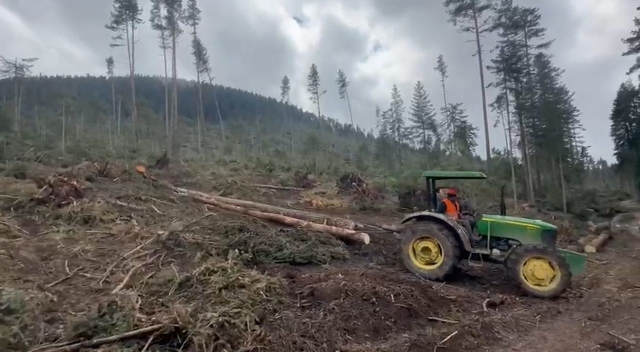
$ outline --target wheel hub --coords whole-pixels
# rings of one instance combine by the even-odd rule
[[[444,259],[441,247],[437,240],[430,238],[417,239],[419,240],[414,241],[413,248],[413,256],[415,259],[416,264],[422,267],[429,268],[434,268],[440,265]]]
[[[543,258],[529,258],[524,264],[522,269],[522,273],[526,281],[531,284],[535,286],[541,286],[546,287],[550,285],[553,280],[556,276],[556,271],[554,266],[547,259]]]

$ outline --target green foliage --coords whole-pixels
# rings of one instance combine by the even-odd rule
[[[625,82],[620,86],[613,104],[612,112],[610,117],[611,123],[611,134],[614,144],[614,154],[618,163],[618,171],[627,178],[637,180],[634,185],[637,193],[640,194],[640,161],[638,161],[640,154],[640,90],[630,82]]]
[[[634,28],[631,32],[629,37],[623,38],[623,43],[627,45],[627,50],[623,54],[623,56],[635,56],[635,61],[626,74],[631,74],[640,70],[640,17],[637,16],[633,18]],[[636,9],[640,11],[640,6]]]
[[[437,126],[435,110],[431,102],[422,82],[419,81],[415,84],[409,120],[412,124],[409,127],[409,133],[413,139],[417,142],[418,146],[425,151],[431,150],[435,145],[439,145],[439,134]]]
[[[445,0],[444,5],[450,17],[449,21],[458,27],[461,32],[474,32],[484,33],[488,28],[488,19],[482,15],[491,10],[493,5],[494,0]],[[475,27],[477,23],[478,28]]]
[[[291,83],[289,78],[286,74],[282,79],[281,84],[281,102],[285,103],[289,103],[291,87]]]

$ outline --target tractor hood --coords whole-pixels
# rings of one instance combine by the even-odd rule
[[[516,225],[527,227],[536,227],[542,230],[546,229],[551,230],[557,230],[557,227],[555,225],[539,220],[529,219],[525,218],[508,216],[494,215],[483,215],[482,220],[489,222],[495,222],[507,224]]]

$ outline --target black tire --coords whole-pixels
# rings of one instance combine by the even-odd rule
[[[527,294],[534,297],[549,299],[558,297],[570,286],[572,275],[567,261],[560,255],[551,249],[544,246],[520,246],[513,250],[505,262],[508,274],[513,280],[517,282],[521,289]],[[528,260],[533,258],[546,259],[555,272],[554,276],[550,281],[548,286],[542,285],[537,285],[527,280],[524,273],[524,267]]]
[[[401,247],[401,256],[403,263],[408,270],[425,279],[430,280],[443,281],[455,271],[459,261],[460,251],[457,240],[453,237],[454,235],[447,228],[440,224],[430,221],[418,222],[407,225],[402,232]],[[442,260],[438,263],[437,267],[429,268],[420,265],[413,259],[417,257],[414,247],[415,240],[436,240],[442,255]]]

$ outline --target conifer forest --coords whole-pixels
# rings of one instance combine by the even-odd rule
[[[632,351],[640,340],[640,228],[640,7],[610,0],[625,9],[626,36],[611,38],[617,59],[632,62],[609,103],[607,116],[598,116],[602,146],[612,140],[613,157],[604,159],[601,146],[588,144],[584,117],[594,104],[580,104],[576,96],[585,87],[566,83],[572,66],[563,66],[555,53],[565,44],[549,24],[562,18],[525,0],[438,0],[429,5],[456,35],[468,56],[422,48],[421,66],[428,67],[428,78],[416,72],[411,92],[399,81],[386,87],[386,98],[373,93],[376,83],[355,84],[363,79],[343,53],[333,55],[344,66],[331,74],[316,56],[292,66],[270,85],[279,86],[279,94],[267,97],[234,83],[219,83],[221,72],[206,24],[215,6],[205,0],[99,0],[111,8],[91,25],[111,39],[99,44],[112,54],[101,58],[102,74],[75,75],[42,69],[50,57],[0,46],[0,268],[0,351],[163,351],[224,352],[239,351]],[[525,225],[529,235],[549,225],[556,237],[533,243],[513,228],[485,236],[484,253],[445,219],[419,227],[434,211],[435,193],[423,172],[481,171],[487,179],[441,179],[437,185],[457,188],[463,216],[471,216],[482,240],[484,225]],[[584,273],[562,271],[574,264],[549,264],[571,284],[557,299],[543,299],[518,286],[526,269],[513,269],[526,247],[562,258],[582,258]],[[421,231],[434,234],[445,264],[458,269],[441,280],[406,266],[420,255],[407,238]],[[34,19],[21,18],[11,0],[0,0],[0,20],[21,29]],[[152,39],[157,60],[152,66],[141,53]],[[263,5],[275,13],[291,6],[285,1],[265,1]],[[23,40],[8,33],[1,39],[13,44]],[[331,116],[334,102],[339,100],[341,115]],[[302,28],[310,20],[290,14]],[[582,82],[606,87],[605,83],[585,78]],[[149,76],[147,67],[163,67]],[[465,93],[458,91],[462,80],[467,82]],[[439,239],[457,238],[443,246]]]

